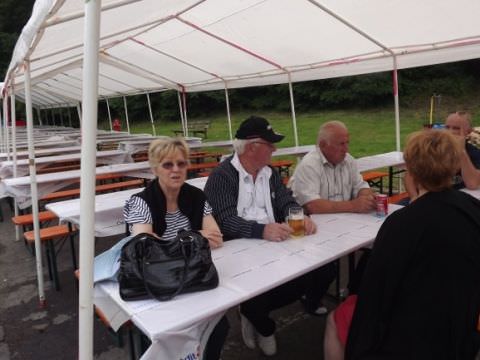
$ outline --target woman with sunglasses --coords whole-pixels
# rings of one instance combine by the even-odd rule
[[[133,195],[127,202],[124,208],[124,217],[132,235],[143,233],[149,233],[165,241],[173,240],[180,229],[193,230],[198,230],[203,236],[207,238],[212,249],[221,246],[223,242],[223,236],[212,214],[212,209],[206,200],[203,191],[185,182],[187,175],[189,152],[188,146],[184,140],[176,138],[156,139],[150,144],[148,152],[149,163],[156,178],[147,185],[143,191]],[[229,327],[226,317],[224,316],[215,327],[208,341],[204,356],[208,360],[219,358]]]

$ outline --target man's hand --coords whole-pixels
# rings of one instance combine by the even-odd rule
[[[289,234],[293,231],[287,224],[283,223],[271,223],[266,225],[265,226],[263,232],[263,239],[271,241],[275,241],[277,242],[286,240],[291,235]]]
[[[310,235],[315,233],[316,231],[316,224],[312,221],[310,217],[306,216],[304,218],[305,235]]]
[[[211,250],[212,249],[220,247],[223,245],[223,235],[220,231],[216,230],[212,230],[204,229],[206,230],[201,230],[199,231],[204,237],[208,239]]]
[[[354,212],[362,213],[366,213],[376,209],[376,202],[375,197],[373,193],[368,193],[366,194],[361,194],[356,198],[352,200],[352,202],[354,206]]]

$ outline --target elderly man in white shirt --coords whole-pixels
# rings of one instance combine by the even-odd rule
[[[337,121],[330,121],[323,124],[319,130],[316,149],[307,154],[297,166],[289,184],[297,201],[311,214],[322,213],[352,212],[365,213],[375,209],[376,205],[374,194],[359,172],[354,158],[348,153],[349,139],[349,133],[344,123]]]

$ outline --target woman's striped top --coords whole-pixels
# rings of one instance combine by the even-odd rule
[[[141,198],[137,196],[133,196],[126,202],[123,213],[125,222],[129,224],[130,230],[133,224],[139,223],[144,224],[153,224],[152,216],[149,208],[146,202]],[[172,213],[166,212],[165,220],[166,222],[166,229],[161,238],[166,241],[174,240],[179,230],[185,229],[186,230],[191,230],[189,219],[178,209],[178,210]],[[212,215],[212,209],[206,200],[205,202],[203,216]]]

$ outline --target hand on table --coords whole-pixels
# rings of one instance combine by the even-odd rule
[[[208,239],[211,250],[222,246],[223,244],[223,235],[220,231],[216,230],[210,230],[206,229],[204,230],[200,230],[200,232],[204,237]]]
[[[376,209],[376,204],[375,195],[372,193],[369,193],[365,194],[361,194],[356,198],[353,201],[355,209],[355,212],[362,213],[366,213]]]
[[[269,223],[271,224],[266,224],[263,231],[263,239],[271,241],[277,241],[275,242],[283,241],[289,238],[290,234],[294,231],[285,223]]]

